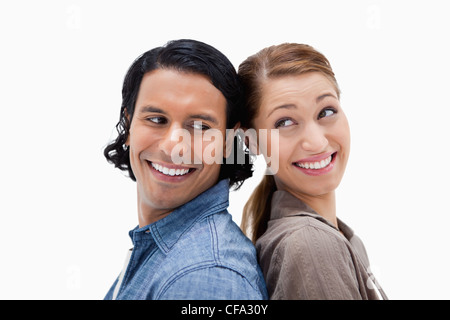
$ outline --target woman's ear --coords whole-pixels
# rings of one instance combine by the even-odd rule
[[[128,113],[126,107],[124,110],[124,114],[127,119],[128,126],[129,126],[128,130],[128,134],[127,139],[125,143],[125,145],[129,147],[130,132],[131,122],[130,115]]]

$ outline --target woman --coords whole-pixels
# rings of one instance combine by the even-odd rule
[[[329,62],[323,55],[308,45],[296,44],[283,44],[266,48],[244,61],[238,69],[246,92],[247,118],[245,126],[257,131],[278,129],[278,143],[272,140],[272,135],[267,133],[267,141],[257,141],[267,161],[269,154],[278,153],[278,164],[271,174],[265,175],[245,206],[242,221],[242,228],[256,245],[271,299],[379,299],[376,288],[382,297],[386,298],[369,271],[369,262],[362,242],[349,227],[336,217],[335,191],[344,175],[350,149],[350,134],[348,122],[340,104],[340,91]]]

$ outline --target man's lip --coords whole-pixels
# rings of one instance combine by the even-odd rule
[[[156,179],[163,182],[172,183],[177,183],[185,181],[196,172],[198,172],[196,168],[189,167],[166,163],[164,162],[153,162],[146,160],[148,166],[151,172]],[[168,172],[164,173],[164,172],[160,171],[163,166],[165,171],[166,169],[172,171],[172,175]],[[157,164],[160,168],[156,169],[152,164]],[[180,170],[187,171],[187,172],[181,174]],[[179,171],[179,174],[173,172],[173,171]]]
[[[176,169],[174,170],[181,169],[185,170],[188,169],[197,169],[194,167],[190,167],[178,165],[171,163],[161,162],[146,160],[149,164],[153,164],[151,163],[157,164],[161,166],[165,167],[169,169]]]
[[[304,163],[319,162],[326,159],[335,153],[336,152],[326,152],[328,153],[323,153],[318,155],[306,158],[293,162],[294,163]]]

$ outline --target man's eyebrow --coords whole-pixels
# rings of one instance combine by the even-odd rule
[[[268,115],[267,118],[275,111],[279,109],[293,109],[297,108],[297,106],[293,104],[285,104],[287,105],[282,105],[278,106],[273,109],[272,110]]]
[[[206,121],[208,121],[214,124],[218,124],[218,121],[213,117],[209,115],[203,114],[193,114],[189,116],[189,117],[193,119],[198,119]]]
[[[149,105],[150,106],[145,106],[140,109],[140,113],[144,113],[151,112],[165,114],[167,113],[165,112],[161,109],[160,108]]]
[[[188,117],[192,119],[197,119],[205,121],[208,121],[214,124],[218,124],[218,123],[217,119],[209,115],[205,114],[193,114]],[[167,114],[165,111],[157,107],[149,105],[150,106],[145,106],[140,108],[140,113],[154,113]]]

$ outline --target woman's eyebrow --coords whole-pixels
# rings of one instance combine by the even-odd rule
[[[334,94],[330,93],[326,93],[324,94],[323,94],[317,97],[316,99],[316,103],[318,103],[322,100],[327,97],[332,97],[336,99],[338,99]]]
[[[279,109],[294,109],[298,107],[294,104],[287,104],[285,105],[281,105],[276,107],[268,114],[267,118],[275,111]],[[331,97],[337,99],[338,99],[334,94],[330,93],[324,93],[316,98],[316,103],[318,103],[322,100],[327,97]]]
[[[285,104],[287,105],[282,105],[278,106],[273,109],[272,110],[268,115],[267,118],[275,111],[279,109],[296,109],[297,107],[296,105],[292,104]]]

